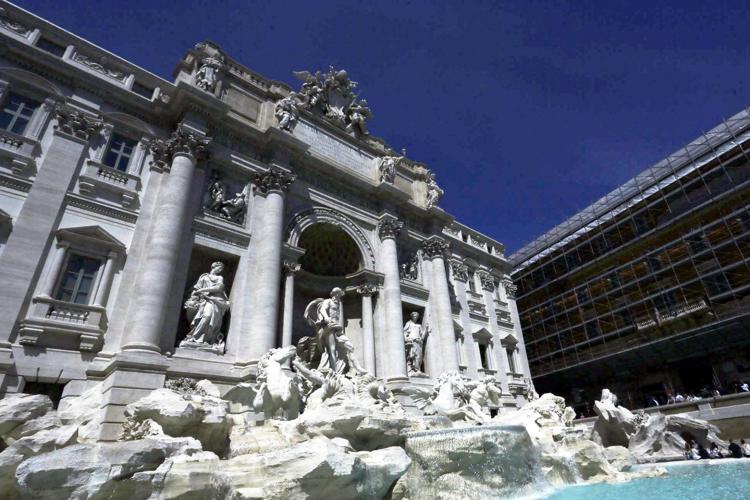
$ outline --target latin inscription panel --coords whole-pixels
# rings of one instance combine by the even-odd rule
[[[374,163],[373,156],[358,148],[349,144],[333,135],[306,122],[300,120],[294,129],[294,136],[310,145],[310,151],[345,169],[351,170],[366,178],[374,178]]]

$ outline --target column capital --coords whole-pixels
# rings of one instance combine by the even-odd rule
[[[180,155],[188,156],[196,160],[204,158],[207,154],[207,147],[212,139],[180,128],[177,128],[168,139],[154,139],[149,141],[148,147],[153,156],[152,166],[164,168],[168,169],[174,157]]]
[[[357,294],[364,296],[372,296],[378,292],[379,288],[376,284],[365,283],[359,286],[355,290]]]
[[[490,292],[494,292],[495,288],[494,277],[488,272],[484,270],[481,270],[476,273],[480,279],[481,285],[483,289]]]
[[[301,267],[300,263],[294,261],[288,260],[282,260],[282,269],[285,275],[292,275],[299,271]]]
[[[511,299],[516,299],[517,287],[513,281],[510,277],[507,276],[502,279],[502,284],[506,292],[506,295]]]
[[[384,214],[380,219],[378,223],[378,234],[381,240],[384,240],[389,238],[394,239],[397,237],[404,224],[394,216],[389,214]]]
[[[296,178],[296,176],[277,167],[271,167],[270,169],[264,172],[255,174],[253,181],[261,195],[265,195],[272,191],[279,191],[283,193],[287,192],[289,188]]]
[[[431,236],[422,242],[422,250],[426,258],[430,260],[440,257],[443,258],[450,248],[450,244],[443,238],[436,236]]]
[[[102,128],[103,122],[97,117],[88,114],[65,105],[57,105],[55,108],[55,116],[57,123],[54,128],[59,133],[65,134],[85,141],[89,140],[91,136]]]
[[[453,275],[454,280],[464,282],[468,282],[468,267],[460,261],[456,260],[451,260],[449,264]]]

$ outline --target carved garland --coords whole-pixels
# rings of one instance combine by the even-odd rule
[[[66,106],[59,106],[55,108],[55,112],[57,123],[54,128],[60,132],[81,139],[88,141],[92,135],[102,128],[103,122],[99,119],[82,112]]]
[[[306,219],[312,219],[316,222],[324,222],[336,225],[348,231],[363,252],[369,256],[370,268],[374,268],[375,262],[375,255],[373,249],[364,233],[357,224],[347,217],[333,209],[321,207],[317,207],[301,212],[294,216],[287,226],[288,243],[295,246],[303,228],[301,226]],[[299,232],[295,234],[296,228],[300,228]]]
[[[477,273],[480,279],[481,285],[484,290],[491,292],[493,292],[495,288],[494,279],[492,275],[484,271],[480,271]]]
[[[190,155],[196,159],[204,159],[207,155],[207,147],[211,140],[210,138],[186,131],[182,129],[177,129],[172,134],[169,139],[155,139],[149,142],[149,149],[153,156],[151,164],[153,166],[164,168],[169,166],[175,155],[180,154]]]
[[[467,282],[469,278],[468,273],[468,267],[464,264],[459,261],[451,260],[450,265],[453,275],[455,281]]]
[[[506,277],[502,280],[502,284],[506,292],[507,297],[511,299],[516,299],[517,287],[513,282],[512,279]]]
[[[378,234],[381,240],[384,240],[390,238],[395,239],[398,235],[404,224],[395,217],[390,215],[386,215],[378,222]]]
[[[449,243],[440,237],[433,236],[427,239],[422,242],[422,249],[427,259],[431,260],[438,257],[443,257],[448,251],[450,247]]]
[[[267,171],[262,173],[258,173],[254,175],[254,183],[257,187],[259,192],[264,195],[272,191],[279,191],[286,192],[289,188],[296,178],[296,176],[277,168],[272,168]]]

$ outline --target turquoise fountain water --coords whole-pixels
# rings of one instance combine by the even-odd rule
[[[674,463],[665,467],[668,472],[666,476],[631,480],[633,481],[612,484],[608,483],[571,486],[542,497],[547,500],[641,500],[652,499],[669,500],[673,499],[686,500],[716,500],[745,499],[750,498],[750,459],[723,459]]]

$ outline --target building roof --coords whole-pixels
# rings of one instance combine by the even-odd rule
[[[634,205],[719,155],[734,147],[748,138],[747,130],[750,125],[750,110],[746,108],[647,169],[568,219],[551,229],[511,255],[509,259],[512,265],[518,270],[525,268],[597,226],[611,219],[627,208]]]

